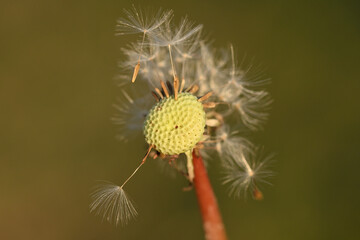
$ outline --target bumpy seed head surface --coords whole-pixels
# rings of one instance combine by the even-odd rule
[[[144,133],[146,141],[149,145],[153,145],[156,150],[167,155],[174,155],[186,152],[194,148],[201,138],[203,134],[205,125],[205,113],[202,104],[197,101],[197,97],[189,93],[180,93],[176,101],[173,96],[163,99],[154,105],[147,117],[144,124]]]

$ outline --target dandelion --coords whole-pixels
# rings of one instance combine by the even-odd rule
[[[188,189],[194,187],[198,198],[207,239],[226,239],[224,228],[203,160],[211,158],[221,161],[224,168],[224,183],[229,185],[229,194],[240,198],[250,191],[255,199],[261,199],[263,195],[259,188],[259,184],[268,183],[267,179],[273,175],[268,168],[269,157],[257,158],[258,149],[246,137],[251,131],[259,129],[268,116],[265,111],[271,103],[270,95],[263,89],[259,89],[263,81],[249,77],[250,68],[243,70],[238,66],[233,47],[217,50],[202,37],[202,25],[194,24],[184,17],[178,25],[174,24],[172,11],[160,11],[150,17],[133,8],[133,11],[125,11],[127,18],[118,20],[118,34],[143,33],[143,38],[122,49],[125,57],[120,65],[126,72],[136,64],[131,81],[127,75],[121,77],[121,98],[115,106],[117,113],[112,120],[120,126],[119,139],[130,142],[131,138],[142,134],[148,146],[144,157],[132,174],[120,186],[109,184],[96,189],[93,195],[92,211],[113,222],[125,224],[138,214],[124,189],[128,182],[144,164],[148,158],[157,159],[187,179],[189,183]],[[135,85],[127,83],[134,82],[136,77],[140,80]]]

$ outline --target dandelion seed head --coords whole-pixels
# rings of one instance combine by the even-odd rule
[[[203,134],[205,125],[205,113],[202,105],[195,96],[189,93],[181,93],[176,101],[173,97],[165,98],[153,106],[148,115],[144,125],[144,132],[145,138],[149,145],[153,145],[155,149],[164,154],[169,155],[174,155],[186,152],[193,149],[194,147],[199,141]]]

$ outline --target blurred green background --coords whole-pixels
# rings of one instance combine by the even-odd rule
[[[141,216],[124,228],[116,228],[89,213],[89,194],[96,180],[107,180],[119,183],[132,171],[143,155],[143,140],[124,145],[114,138],[116,130],[109,119],[114,113],[112,106],[119,91],[114,82],[114,76],[119,72],[116,65],[121,57],[120,48],[127,43],[128,37],[114,37],[115,22],[122,14],[122,9],[131,7],[131,1],[34,1],[2,0],[0,4],[0,137],[0,239],[185,239],[203,239],[200,217],[194,192],[181,192],[186,182],[181,178],[172,179],[162,174],[155,161],[149,161],[128,187],[128,191],[137,204]],[[360,51],[360,9],[358,1],[177,1],[154,0],[133,2],[138,6],[172,8],[178,18],[188,14],[193,21],[204,24],[205,30],[211,34],[216,46],[226,46],[230,42],[237,47],[239,59],[245,54],[255,57],[255,62],[261,63],[273,83],[268,87],[275,101],[265,131],[256,134],[256,141],[277,154],[274,169],[277,173],[272,186],[264,189],[265,201],[259,202],[230,199],[219,180],[221,176],[217,164],[212,165],[209,170],[230,239],[360,239],[359,219],[360,131],[359,99],[360,83],[359,63]]]

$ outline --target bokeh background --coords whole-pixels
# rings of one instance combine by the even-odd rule
[[[131,7],[132,1],[117,1],[1,0],[0,5],[0,193],[0,239],[53,239],[203,239],[201,221],[194,192],[182,192],[181,188],[187,183],[181,178],[173,179],[163,175],[155,161],[149,161],[126,189],[136,201],[140,216],[126,227],[114,227],[89,213],[89,194],[96,180],[107,180],[119,183],[133,170],[144,153],[141,139],[126,145],[115,139],[116,128],[109,120],[115,111],[112,106],[120,92],[114,83],[114,76],[118,73],[117,62],[121,59],[120,48],[127,43],[128,37],[114,37],[115,20],[122,15],[122,9]],[[227,197],[226,187],[221,186],[219,168],[215,162],[209,170],[230,239],[360,239],[359,227],[360,125],[359,105],[360,77],[360,9],[358,1],[192,1],[153,0],[149,1],[133,1],[138,6],[172,8],[177,18],[188,14],[193,21],[204,24],[205,29],[215,41],[215,46],[226,46],[231,42],[237,47],[239,59],[246,54],[262,65],[273,82],[268,87],[275,101],[265,130],[255,134],[256,143],[265,145],[268,150],[277,153],[273,170],[278,173],[272,181],[273,186],[263,189],[265,200],[261,202],[237,200]]]

